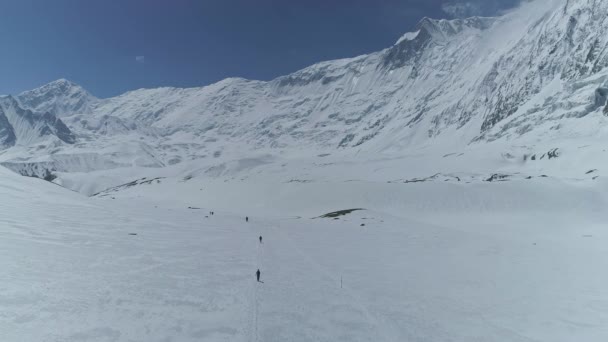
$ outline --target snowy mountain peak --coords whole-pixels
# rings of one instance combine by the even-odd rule
[[[491,17],[474,17],[463,19],[454,19],[450,20],[442,19],[433,19],[426,17],[421,20],[417,26],[418,30],[432,38],[439,41],[447,39],[456,35],[468,29],[479,30],[485,30],[491,27],[496,22],[497,18]]]
[[[463,19],[454,19],[450,20],[442,19],[433,19],[425,16],[416,26],[416,31],[406,33],[397,40],[396,45],[416,40],[418,38],[422,40],[426,40],[433,39],[440,42],[456,35],[467,29],[480,30],[485,30],[491,27],[500,18],[488,17],[474,17]]]
[[[71,88],[80,88],[82,89],[79,85],[71,81],[64,78],[61,78],[42,86],[41,88],[60,88],[64,89]]]
[[[50,113],[58,117],[63,117],[75,114],[85,114],[90,113],[92,109],[99,100],[79,85],[71,81],[64,79],[59,79],[35,89],[21,93],[17,97],[24,107],[31,109],[36,112]]]
[[[80,93],[86,94],[90,96],[86,90],[79,85],[71,81],[62,78],[54,81],[32,90],[23,92],[19,96],[28,94],[47,95],[49,94],[62,95]]]

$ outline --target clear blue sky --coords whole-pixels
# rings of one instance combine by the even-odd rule
[[[476,14],[489,15],[513,5],[516,0],[238,0],[0,0],[2,7],[0,14],[0,94],[13,94],[39,86],[59,78],[66,78],[80,84],[97,96],[106,97],[142,87],[173,86],[185,87],[206,85],[231,76],[268,80],[323,60],[355,56],[388,47],[404,33],[412,29],[423,16],[439,18]]]

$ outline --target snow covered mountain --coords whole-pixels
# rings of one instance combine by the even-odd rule
[[[36,112],[48,112],[60,118],[75,113],[91,113],[93,107],[98,100],[77,84],[64,79],[60,79],[36,89],[19,94],[18,99],[26,107]]]
[[[8,96],[0,97],[0,146],[7,148],[18,144],[27,146],[39,143],[45,141],[63,142],[72,145],[75,141],[75,137],[67,126],[59,119],[54,115],[48,112],[41,112],[35,113],[28,109],[22,108],[14,97]]]
[[[193,160],[218,158],[223,155],[242,156],[255,152],[277,154],[283,151],[313,153],[361,151],[399,154],[420,146],[444,146],[451,150],[498,140],[508,145],[528,144],[570,137],[602,136],[608,110],[608,2],[592,0],[538,0],[524,3],[521,7],[501,17],[448,20],[423,19],[414,32],[407,33],[392,46],[379,52],[348,59],[323,62],[268,82],[231,78],[206,87],[185,89],[167,88],[136,90],[110,99],[98,99],[73,83],[61,80],[15,96],[21,107],[39,115],[45,122],[36,134],[25,133],[29,126],[14,134],[8,125],[1,132],[5,148],[14,145],[20,134],[24,143],[5,152],[0,157],[5,165],[42,163],[56,171],[79,172],[135,166],[160,167]],[[38,135],[57,135],[57,144],[38,144]]]
[[[400,184],[360,182],[292,183],[266,188],[259,182],[210,182],[201,178],[183,182],[161,178],[103,197],[88,197],[39,180],[21,177],[0,167],[1,250],[0,271],[3,280],[1,321],[3,341],[268,341],[377,341],[530,342],[607,341],[608,314],[605,270],[608,239],[605,228],[608,184],[605,180],[574,184],[542,178],[509,182],[458,184],[445,182]],[[368,208],[333,218],[318,218],[336,208]],[[341,171],[370,167],[367,159],[343,166]],[[261,269],[264,284],[255,282],[255,269]]]
[[[63,79],[18,95],[0,97],[0,277],[2,281],[0,326],[5,341],[438,341],[559,342],[608,340],[608,302],[606,270],[608,205],[608,0],[533,0],[502,17],[449,20],[426,19],[386,50],[354,58],[320,63],[268,82],[231,78],[206,87],[143,89],[101,100],[74,83]],[[56,184],[19,176],[15,173],[43,178]],[[254,275],[258,268],[263,274],[259,284]]]

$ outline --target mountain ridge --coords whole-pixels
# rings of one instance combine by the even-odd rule
[[[423,146],[445,146],[450,149],[466,149],[468,145],[499,141],[509,144],[533,144],[537,141],[556,139],[564,134],[586,136],[605,124],[605,115],[608,110],[608,21],[597,13],[608,13],[608,3],[586,0],[575,3],[564,0],[535,0],[498,18],[477,17],[451,20],[422,19],[416,29],[386,49],[366,55],[318,63],[270,81],[261,81],[231,78],[203,87],[140,89],[106,99],[98,99],[76,84],[63,79],[17,96],[20,106],[34,112],[45,111],[60,119],[73,134],[75,143],[28,146],[4,154],[0,161],[54,159],[53,155],[68,155],[84,166],[92,159],[91,171],[100,165],[152,165],[157,167],[229,154],[299,152],[317,154],[334,151],[363,151],[397,154]],[[579,130],[569,129],[575,121]]]
[[[54,138],[68,144],[74,144],[75,138],[71,131],[61,120],[51,113],[47,112],[36,113],[28,109],[23,109],[20,105],[17,99],[11,96],[0,97],[0,140],[5,148],[9,148],[18,144],[25,145],[31,145]]]

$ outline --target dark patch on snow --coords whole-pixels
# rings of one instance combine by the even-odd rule
[[[347,134],[341,141],[338,146],[339,147],[345,147],[351,142],[354,140],[355,136],[354,134]]]
[[[412,183],[417,183],[424,182],[437,179],[437,178],[442,174],[438,173],[431,176],[423,178],[413,178],[408,180],[404,180],[403,183],[407,184]]]
[[[549,160],[552,159],[560,157],[559,148],[553,148],[547,152],[542,154],[540,158],[538,159],[540,160],[544,159],[546,156]],[[534,154],[529,157],[531,161],[536,161],[537,159],[537,154]],[[524,161],[527,161],[528,157],[528,155],[524,155]]]
[[[510,175],[502,174],[493,174],[488,178],[484,181],[489,182],[502,181],[506,181],[511,177]]]
[[[49,182],[53,182],[57,177],[57,176],[47,169],[45,169],[43,174],[39,175],[34,173],[30,174],[23,174],[23,176],[29,177],[42,179]]]
[[[353,212],[357,211],[366,210],[364,209],[360,208],[357,208],[353,209],[348,209],[331,212],[323,215],[319,216],[319,218],[336,218],[340,216],[344,216]]]
[[[157,177],[152,179],[148,179],[145,177],[140,179],[127,183],[104,190],[95,194],[91,195],[91,197],[98,196],[102,197],[108,195],[113,192],[118,192],[135,186],[142,185],[149,185],[153,183],[160,184],[162,179],[166,177]]]
[[[601,107],[607,106],[608,109],[608,88],[600,87],[596,89],[595,94],[594,105],[593,103],[592,111],[597,109]]]
[[[415,183],[419,183],[432,181],[455,182],[464,182],[468,184],[472,181],[465,181],[462,176],[458,176],[453,174],[446,174],[438,173],[431,176],[425,177],[408,179],[404,180],[402,179],[387,181],[388,184],[395,183],[402,183],[406,184]],[[479,180],[488,181],[484,177]],[[477,177],[477,175],[471,175],[471,177]]]
[[[284,183],[310,183],[313,181],[311,180],[304,180],[296,179],[292,179]]]
[[[558,158],[559,156],[558,148],[555,148],[547,152],[548,159]]]

